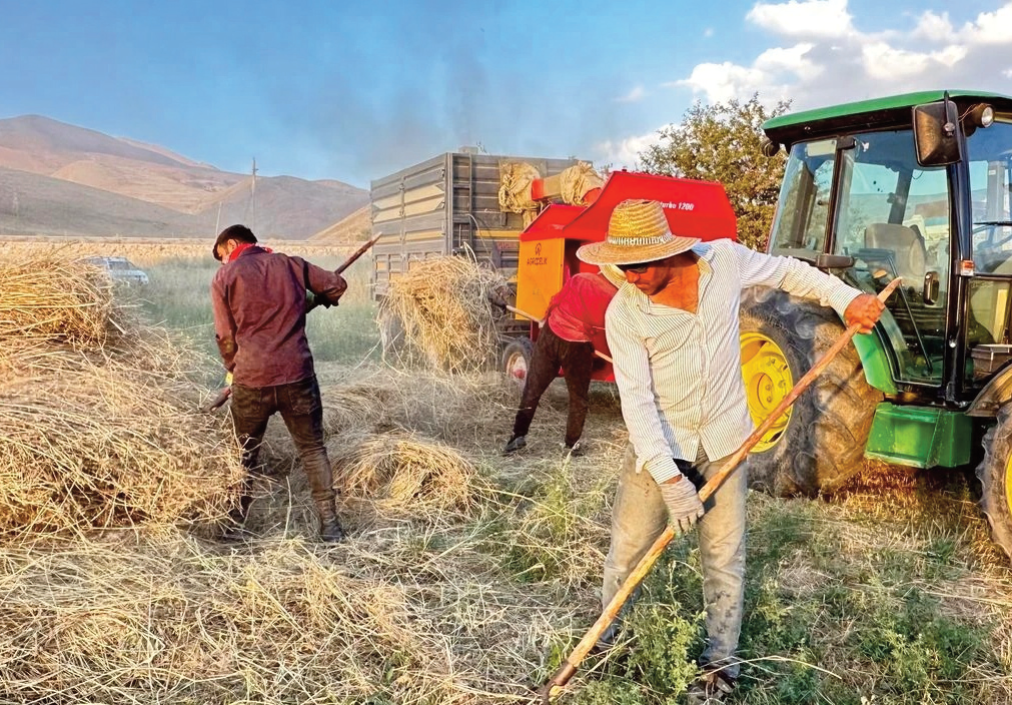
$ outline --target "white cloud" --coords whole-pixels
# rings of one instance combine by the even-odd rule
[[[908,51],[890,46],[884,42],[876,42],[865,45],[862,49],[863,62],[865,70],[870,77],[888,79],[893,76],[900,79],[923,73],[929,64],[930,57],[926,54]]]
[[[998,8],[958,20],[962,28],[958,30],[949,12],[939,13],[928,10],[912,18],[911,27],[886,27],[871,33],[857,30],[846,0],[788,0],[758,2],[747,15],[747,21],[774,34],[778,40],[805,36],[806,40],[787,47],[774,46],[759,53],[751,63],[711,62],[696,65],[687,77],[664,85],[687,88],[713,102],[747,97],[758,91],[763,100],[792,99],[794,108],[806,108],[909,91],[956,86],[1011,92],[1007,81],[1011,76],[992,67],[1012,63],[1012,0],[998,0]]]
[[[1012,79],[1012,68],[1008,68],[1002,72],[1002,75],[1007,78]]]
[[[847,10],[847,0],[790,0],[784,3],[757,2],[746,16],[748,20],[763,28],[771,31],[775,34],[788,37],[827,37],[844,36],[853,32],[852,17]]]
[[[729,62],[719,64],[705,63],[695,66],[689,78],[677,81],[674,85],[690,87],[694,93],[704,93],[710,102],[723,102],[742,94],[756,91],[765,85],[766,78],[763,72],[758,69],[740,66]]]
[[[710,38],[714,36],[714,32],[713,28],[706,28],[703,34],[704,38]]]
[[[979,14],[975,21],[966,23],[960,33],[961,38],[970,42],[984,44],[1007,44],[1012,38],[1012,2],[1007,2],[993,12],[983,12]]]
[[[627,94],[615,99],[618,102],[636,102],[642,99],[646,94],[643,86],[637,85]]]
[[[822,67],[817,65],[808,58],[809,52],[814,48],[814,44],[808,43],[802,43],[789,48],[772,48],[765,51],[757,57],[754,63],[755,68],[770,75],[775,75],[781,72],[793,73],[797,77],[807,80],[817,77],[822,72]]]
[[[933,41],[949,41],[955,36],[955,30],[950,20],[947,12],[940,15],[929,10],[922,14],[913,32],[913,36]]]
[[[723,102],[736,97],[746,97],[758,91],[764,99],[778,99],[786,96],[785,89],[789,78],[809,80],[815,79],[823,69],[806,57],[814,46],[810,43],[801,43],[792,47],[768,49],[758,56],[751,66],[747,67],[728,62],[719,64],[705,63],[695,66],[689,78],[664,85],[690,87],[694,93],[703,93],[710,102]]]
[[[611,164],[615,169],[625,168],[636,169],[640,155],[651,146],[661,142],[659,132],[666,127],[663,126],[646,134],[633,136],[618,140],[608,140],[597,144],[594,148],[600,158],[598,162],[604,164]]]
[[[966,46],[958,45],[950,45],[937,52],[931,53],[931,58],[937,62],[949,67],[953,67],[964,59],[968,55],[969,50]]]

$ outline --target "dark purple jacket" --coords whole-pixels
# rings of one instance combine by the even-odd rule
[[[221,267],[212,280],[211,293],[217,343],[226,368],[233,374],[233,381],[243,386],[261,388],[297,382],[314,375],[313,360],[305,333],[307,290],[323,300],[324,305],[335,305],[348,286],[340,275],[311,264],[300,258],[270,252],[253,245],[239,253],[233,260]]]

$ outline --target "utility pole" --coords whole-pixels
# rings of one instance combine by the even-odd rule
[[[251,193],[252,217],[251,228],[255,233],[256,223],[256,212],[255,193],[257,169],[256,164],[255,157],[253,157],[252,168]]]

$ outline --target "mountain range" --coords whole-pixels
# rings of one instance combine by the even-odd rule
[[[81,237],[121,237],[210,238],[219,229],[236,222],[245,222],[264,238],[304,239],[333,227],[369,202],[368,191],[334,180],[307,180],[291,176],[256,177],[255,188],[251,175],[224,171],[157,146],[56,121],[45,116],[30,115],[0,120],[0,234]]]

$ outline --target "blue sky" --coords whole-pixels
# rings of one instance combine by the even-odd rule
[[[246,171],[254,154],[263,173],[338,179],[366,187],[370,179],[463,144],[480,143],[491,153],[543,156],[577,156],[600,163],[634,166],[636,154],[653,140],[657,129],[678,119],[694,100],[712,101],[759,92],[764,99],[789,98],[800,108],[928,87],[975,87],[1012,93],[1012,0],[969,0],[961,3],[851,0],[789,0],[782,2],[505,1],[355,2],[178,1],[169,3],[0,0],[0,118],[35,113],[109,133],[155,143],[225,170]]]

